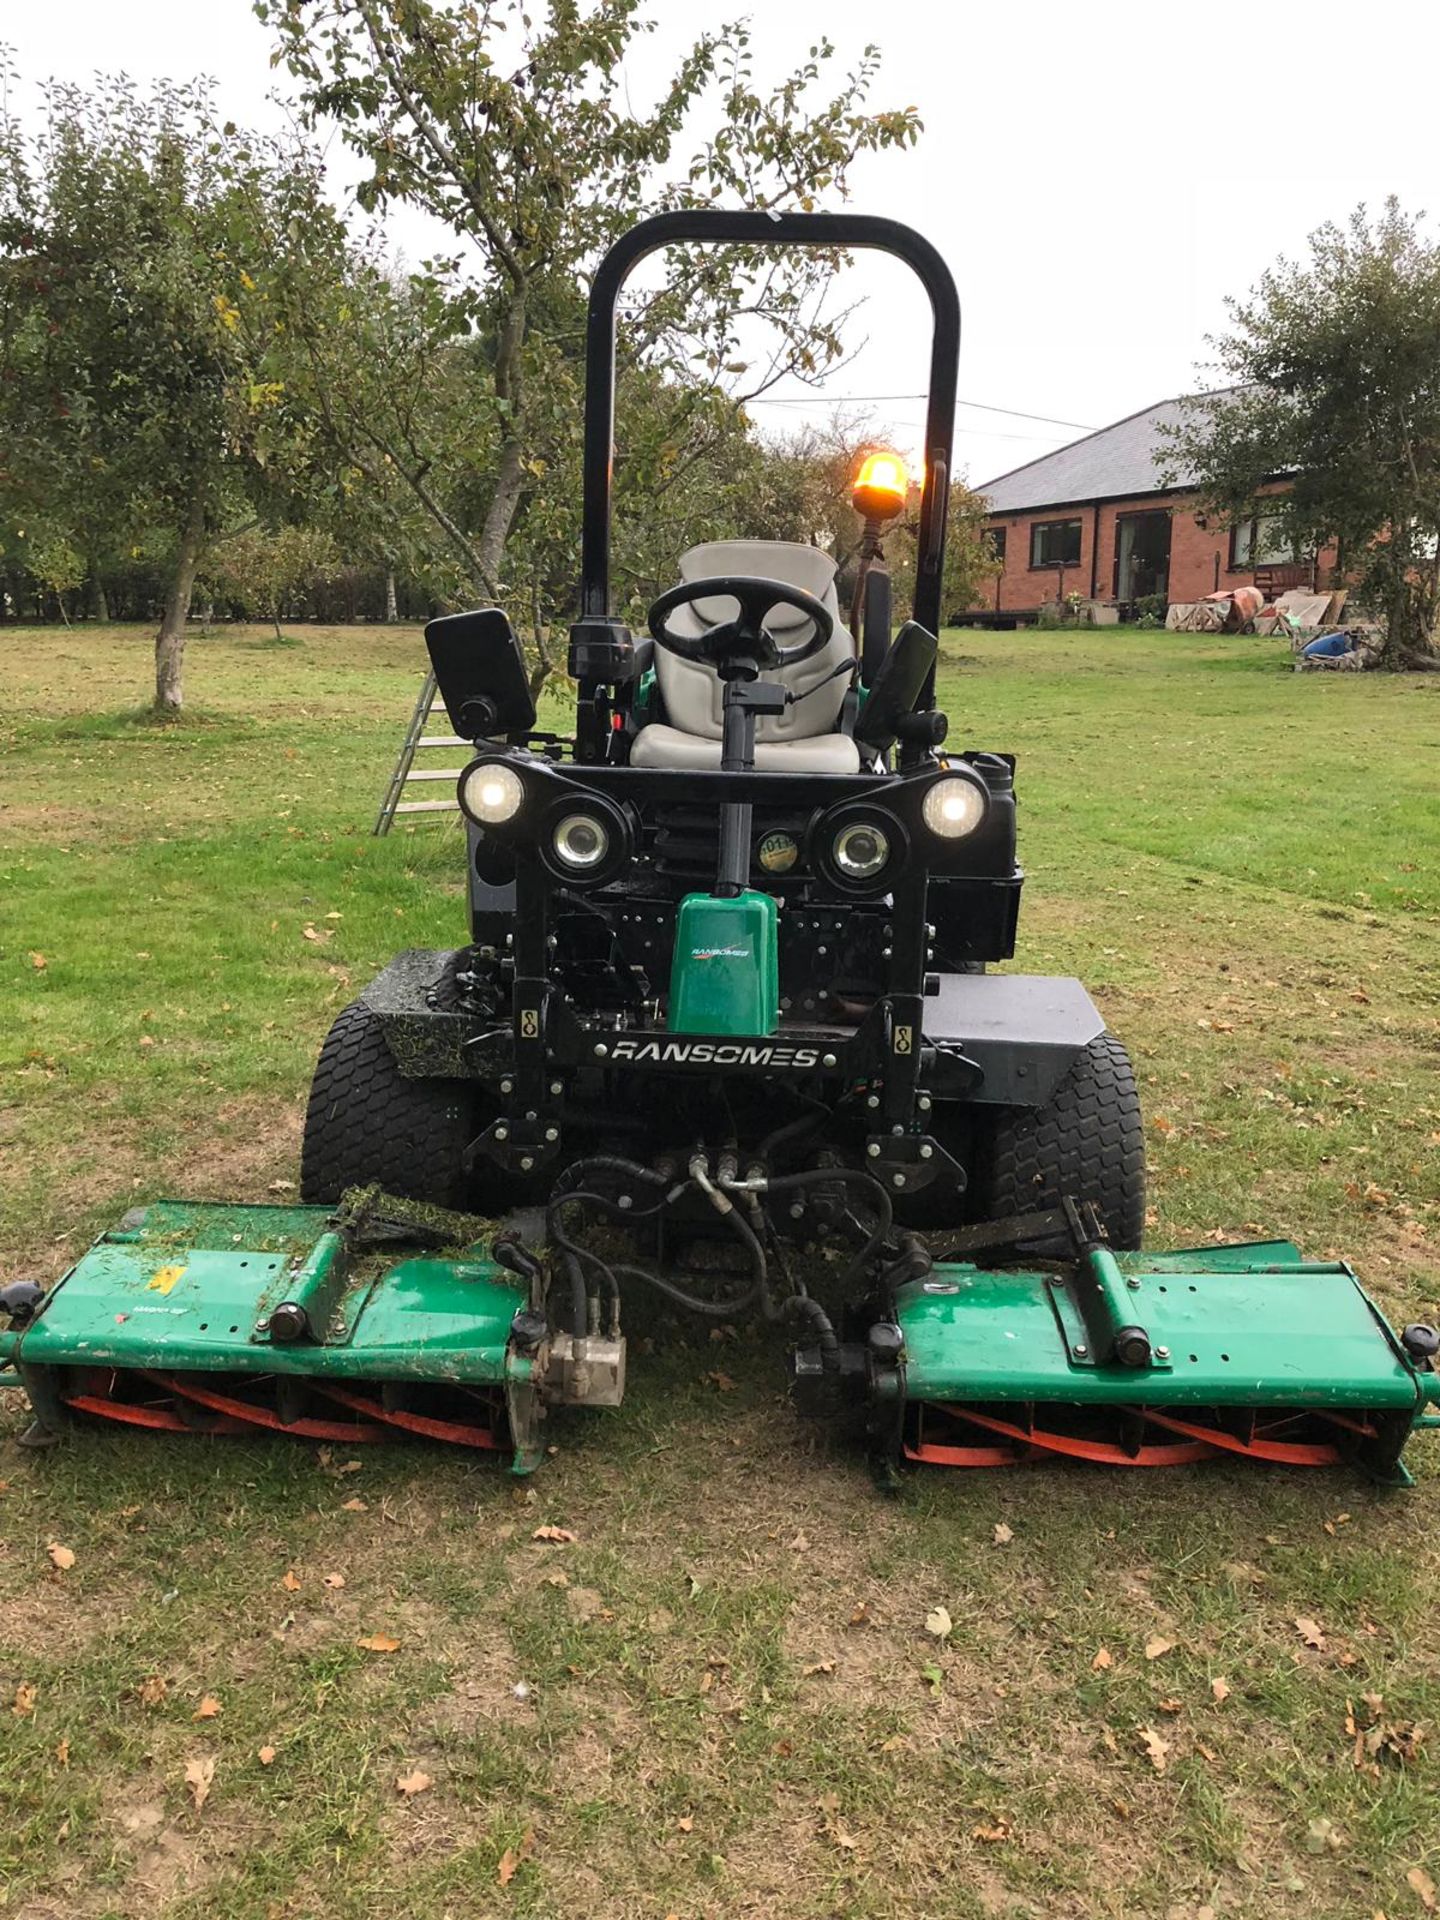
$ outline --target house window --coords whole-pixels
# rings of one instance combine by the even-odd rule
[[[1302,558],[1297,542],[1285,531],[1282,515],[1274,513],[1256,515],[1235,525],[1231,532],[1230,570],[1235,571],[1251,570],[1258,565],[1293,564]]]
[[[988,538],[990,543],[994,567],[1001,571],[1005,565],[1008,529],[1001,527],[988,529]]]
[[[1078,566],[1081,555],[1081,521],[1077,519],[1033,524],[1031,530],[1030,565],[1032,569]]]

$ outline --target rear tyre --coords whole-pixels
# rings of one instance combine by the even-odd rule
[[[1104,1032],[1088,1044],[1044,1108],[1006,1111],[992,1132],[979,1218],[1004,1218],[1057,1207],[1066,1196],[1096,1206],[1115,1250],[1139,1250],[1144,1228],[1146,1172],[1142,1115],[1133,1070],[1127,1052],[1115,1036]]]
[[[401,1075],[385,1038],[382,1022],[362,1001],[347,1006],[332,1025],[317,1062],[305,1120],[301,1167],[301,1197],[308,1203],[334,1203],[348,1187],[378,1183],[388,1192],[449,1208],[463,1207],[470,1195],[462,1157],[476,1131],[474,1090],[464,1081],[411,1079]]]

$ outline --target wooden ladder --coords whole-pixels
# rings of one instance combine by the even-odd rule
[[[446,781],[454,783],[462,769],[458,767],[433,768],[414,766],[417,753],[432,749],[469,748],[472,743],[452,734],[428,734],[425,730],[430,718],[437,691],[437,682],[433,672],[427,672],[373,830],[375,837],[388,834],[397,814],[408,814],[458,812],[458,803],[453,793],[447,799],[433,800],[405,799],[405,791],[411,783]]]

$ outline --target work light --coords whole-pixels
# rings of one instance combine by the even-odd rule
[[[578,812],[565,815],[557,823],[553,831],[551,843],[555,857],[565,867],[581,873],[596,867],[605,859],[610,847],[610,834],[604,822],[592,814]]]
[[[869,880],[882,871],[890,857],[890,844],[888,836],[876,822],[858,819],[843,826],[837,834],[832,847],[832,859],[839,872],[852,880]]]
[[[460,777],[459,798],[462,809],[480,826],[495,826],[506,824],[516,816],[525,798],[525,784],[514,768],[501,760],[477,761]]]
[[[947,775],[934,782],[925,793],[922,805],[922,817],[927,828],[940,838],[950,840],[962,838],[974,831],[985,818],[988,801],[986,791],[979,783],[956,775]]]

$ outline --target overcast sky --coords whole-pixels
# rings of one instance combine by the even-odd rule
[[[917,0],[907,7],[770,0],[752,9],[761,70],[779,73],[824,29],[843,57],[875,38],[886,56],[874,104],[918,107],[927,127],[917,149],[868,161],[854,179],[853,210],[894,215],[922,228],[948,258],[959,285],[964,324],[959,393],[959,461],[972,482],[988,479],[1078,436],[1073,426],[1096,427],[1196,385],[1206,334],[1223,323],[1223,294],[1244,291],[1279,251],[1299,252],[1313,226],[1394,191],[1409,209],[1440,208],[1440,149],[1434,133],[1440,13],[1424,0],[1375,0],[1360,13],[1329,0],[1223,0],[1182,8],[1141,0],[983,5]],[[123,69],[138,77],[214,75],[224,112],[254,126],[278,123],[268,37],[243,0],[50,0],[43,5],[0,0],[0,39],[13,45],[27,81]],[[869,295],[857,327],[869,343],[831,382],[836,396],[914,394],[923,387],[929,310],[902,270],[864,265],[855,284]],[[696,25],[745,11],[746,0],[652,0],[659,29],[637,65],[632,103],[646,99]],[[918,444],[922,403],[898,399],[873,406],[907,449]],[[396,245],[418,258],[428,236],[402,217],[391,221]],[[762,414],[768,425],[824,410],[776,404]],[[986,406],[1050,417],[1048,422],[981,410]]]

